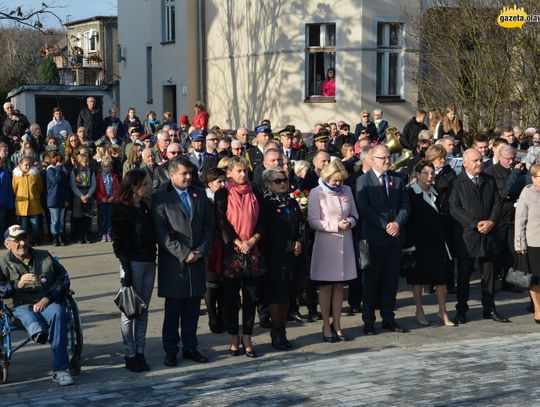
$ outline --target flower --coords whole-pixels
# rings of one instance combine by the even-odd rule
[[[305,217],[307,217],[308,193],[307,190],[301,191],[297,190],[290,194],[290,196],[294,199],[295,199],[299,206],[302,214]]]

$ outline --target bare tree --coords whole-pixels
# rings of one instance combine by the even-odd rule
[[[420,104],[430,108],[453,107],[461,114],[470,136],[481,130],[491,129],[503,123],[538,120],[538,112],[533,108],[538,105],[537,94],[531,99],[529,88],[540,90],[538,30],[528,26],[521,30],[511,30],[498,27],[496,20],[502,6],[501,2],[496,0],[427,0],[421,18],[415,13],[404,11],[410,29],[410,33],[419,43],[420,69],[408,73],[418,87]]]
[[[9,21],[21,26],[29,27],[43,33],[47,32],[43,24],[42,19],[46,16],[51,16],[55,18],[63,25],[62,21],[53,10],[60,7],[53,4],[49,5],[43,2],[41,4],[41,8],[36,10],[27,8],[22,5],[11,5],[10,7],[0,2],[0,21]]]

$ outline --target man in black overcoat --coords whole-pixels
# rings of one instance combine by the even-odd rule
[[[464,170],[458,175],[450,196],[450,214],[456,221],[454,230],[455,248],[458,260],[456,323],[467,323],[467,317],[470,282],[471,275],[474,270],[475,260],[478,260],[481,278],[483,317],[498,322],[510,322],[495,311],[494,294],[494,288],[493,263],[497,248],[498,239],[495,227],[501,219],[502,204],[494,178],[482,172],[482,156],[477,150],[470,148],[463,153],[463,164]]]

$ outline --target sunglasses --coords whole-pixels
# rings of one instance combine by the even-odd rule
[[[180,154],[180,151],[168,151],[167,153],[172,155],[176,155]]]
[[[284,184],[284,183],[288,183],[288,179],[286,178],[277,178],[271,181],[273,182],[273,183],[277,185]]]

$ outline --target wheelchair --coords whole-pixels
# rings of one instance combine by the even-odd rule
[[[13,332],[17,330],[24,330],[24,328],[18,319],[13,316],[12,309],[5,303],[5,297],[0,297],[0,331],[1,335],[0,342],[0,362],[2,373],[2,384],[8,383],[8,373],[9,365],[14,353],[33,340],[29,337],[15,345],[13,342]],[[67,343],[69,359],[69,370],[71,375],[79,375],[81,368],[81,357],[83,349],[83,334],[81,321],[78,306],[73,296],[74,293],[70,288],[64,296],[64,304],[66,312],[67,322]]]

